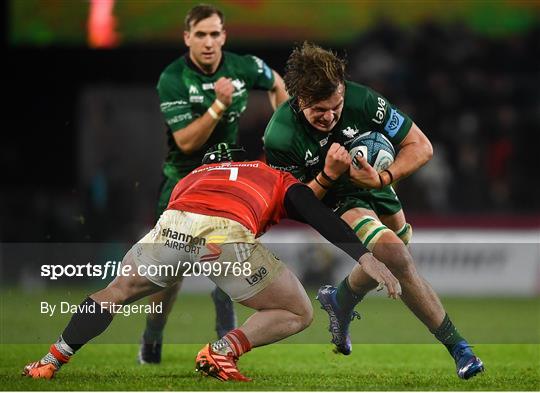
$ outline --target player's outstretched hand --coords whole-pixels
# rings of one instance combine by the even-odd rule
[[[330,147],[326,156],[324,169],[325,173],[329,176],[334,180],[338,178],[346,171],[347,171],[351,163],[351,158],[347,150],[343,146],[338,143],[334,142]]]
[[[216,94],[216,98],[220,101],[227,107],[231,106],[234,90],[234,86],[230,78],[221,77],[215,82],[214,89]]]
[[[380,290],[386,287],[389,298],[397,299],[401,296],[402,290],[399,282],[397,279],[383,263],[378,260],[370,253],[365,253],[359,260],[363,270],[379,284],[376,290]]]
[[[368,163],[365,157],[361,154],[357,154],[353,160],[353,165],[350,165],[349,174],[352,182],[362,188],[377,189],[381,186],[379,175],[375,169]]]

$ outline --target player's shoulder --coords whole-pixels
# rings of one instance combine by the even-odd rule
[[[293,108],[292,108],[290,100],[287,100],[276,109],[266,128],[264,136],[264,144],[266,149],[285,150],[289,150],[294,145],[295,141],[299,134],[298,126],[300,122]]]
[[[185,57],[185,55],[183,55],[173,61],[165,67],[161,74],[161,77],[170,77],[175,76],[179,77],[184,69],[187,67],[187,63]]]
[[[186,59],[185,61],[185,56],[181,56],[172,62],[167,66],[165,68],[162,72],[159,79],[158,84],[158,88],[170,84],[177,84],[181,80],[183,73],[187,66]]]
[[[262,161],[256,160],[257,161],[252,161],[240,163],[237,163],[241,166],[245,166],[252,167],[267,173],[271,176],[276,176],[280,178],[284,178],[291,179],[297,182],[296,178],[289,173],[285,171],[274,168]]]
[[[377,114],[377,111],[385,113],[388,105],[386,98],[376,91],[369,87],[361,84],[350,81],[346,81],[345,103],[346,109],[353,112],[357,116],[366,116],[370,118]]]
[[[227,51],[223,51],[223,62],[226,67],[232,67],[236,69],[242,69],[248,67],[252,67],[252,62],[247,56],[249,55],[242,55],[232,52]]]
[[[345,84],[346,89],[345,96],[345,101],[347,106],[356,106],[360,108],[364,107],[366,101],[376,100],[376,98],[381,95],[369,87],[352,81],[346,81]]]
[[[253,66],[254,63],[256,63],[256,59],[258,59],[258,57],[251,54],[239,54],[234,52],[224,51],[223,50],[224,61],[227,63],[232,63],[238,65],[249,66]]]
[[[266,163],[262,161],[258,160],[253,160],[251,161],[246,161],[226,163],[225,164],[221,163],[221,167],[222,166],[226,167],[239,168],[242,175],[248,177],[253,176],[257,177],[262,175],[262,173],[266,173],[272,176],[280,175],[281,172],[271,167]],[[220,164],[215,164],[219,166]]]
[[[253,75],[263,74],[270,78],[271,76],[271,71],[265,63],[259,58],[251,54],[239,54],[231,52],[223,51],[224,59],[224,63],[227,68],[232,71],[242,74],[254,76]]]
[[[247,89],[257,88],[255,89],[269,90],[274,86],[274,76],[271,68],[261,59],[251,54],[245,54],[241,55],[230,52],[224,52],[224,68],[229,77],[234,76],[247,83]]]

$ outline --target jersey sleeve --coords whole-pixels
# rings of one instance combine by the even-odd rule
[[[285,195],[284,201],[285,211],[288,217],[308,224],[322,235],[329,241],[350,255],[354,260],[359,262],[360,257],[369,252],[359,239],[354,231],[346,223],[319,200],[308,186],[304,185],[289,188]]]
[[[281,171],[276,171],[278,174],[280,180],[276,183],[280,185],[275,189],[278,190],[279,195],[276,199],[279,205],[279,218],[284,218],[288,217],[288,213],[285,206],[285,201],[287,193],[291,186],[298,184],[303,184],[297,180],[293,175],[287,172]]]
[[[296,178],[291,174],[287,172],[281,172],[282,177],[282,181],[284,193],[286,193],[289,187],[290,187],[295,184],[299,184],[300,183],[298,179]]]
[[[295,130],[291,131],[294,126],[291,122],[289,111],[287,107],[283,107],[275,112],[267,126],[264,136],[264,148],[267,164],[272,168],[291,173],[295,178],[304,183],[308,178],[308,173],[303,158],[303,153],[295,146],[294,139],[294,134]]]
[[[249,88],[253,89],[264,90],[271,90],[273,87],[275,82],[273,73],[271,68],[261,59],[255,56],[251,55],[247,55],[243,57],[245,67],[246,77],[250,84]]]
[[[369,121],[374,131],[380,132],[386,136],[394,145],[398,145],[406,136],[410,130],[412,125],[412,120],[405,114],[393,105],[385,98],[373,90],[369,89],[364,104],[364,111],[369,117]]]
[[[160,108],[167,124],[173,132],[184,128],[193,121],[193,117],[191,105],[189,102],[189,98],[185,89],[182,89],[181,81],[177,78],[166,72],[161,75],[157,88],[160,101]]]

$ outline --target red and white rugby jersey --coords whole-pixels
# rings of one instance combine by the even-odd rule
[[[257,237],[262,235],[269,227],[278,223],[286,214],[283,204],[286,191],[292,185],[299,182],[291,174],[273,169],[260,161],[228,162],[201,166],[179,181],[173,190],[167,209],[187,211],[204,215],[224,217],[239,222],[254,233]]]

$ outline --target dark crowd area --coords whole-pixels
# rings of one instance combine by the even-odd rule
[[[164,155],[164,126],[160,116],[154,86],[163,68],[185,50],[180,41],[178,47],[138,47],[104,51],[70,48],[5,48],[8,68],[6,120],[0,149],[4,175],[1,186],[0,238],[5,241],[133,241],[151,225],[161,175],[159,168]],[[374,88],[412,117],[433,143],[435,155],[428,165],[395,187],[410,218],[417,214],[433,216],[495,215],[540,217],[540,186],[535,157],[540,144],[540,28],[512,36],[490,37],[477,34],[463,25],[443,26],[433,23],[402,29],[384,21],[346,47],[328,46],[347,57],[349,79]],[[241,140],[255,158],[262,153],[261,137],[270,112],[251,107],[241,130]],[[234,37],[230,37],[226,50],[258,55],[281,74],[292,47],[234,47]],[[123,107],[109,97],[111,92],[126,101]],[[137,133],[138,128],[146,127],[152,141]],[[92,157],[106,156],[101,163],[92,166]],[[93,141],[88,139],[88,129],[101,136]],[[137,168],[151,168],[138,176],[132,174]],[[103,89],[100,94],[89,94],[96,86]],[[147,123],[139,121],[144,114]]]
[[[540,196],[535,158],[540,139],[540,28],[523,35],[498,38],[490,38],[476,34],[463,25],[453,25],[448,27],[427,23],[413,30],[404,31],[383,22],[379,27],[364,35],[349,48],[350,75],[352,79],[373,87],[411,116],[429,137],[434,147],[434,157],[428,166],[398,186],[400,196],[404,199],[409,210],[433,213],[525,213],[538,212],[540,205]]]

